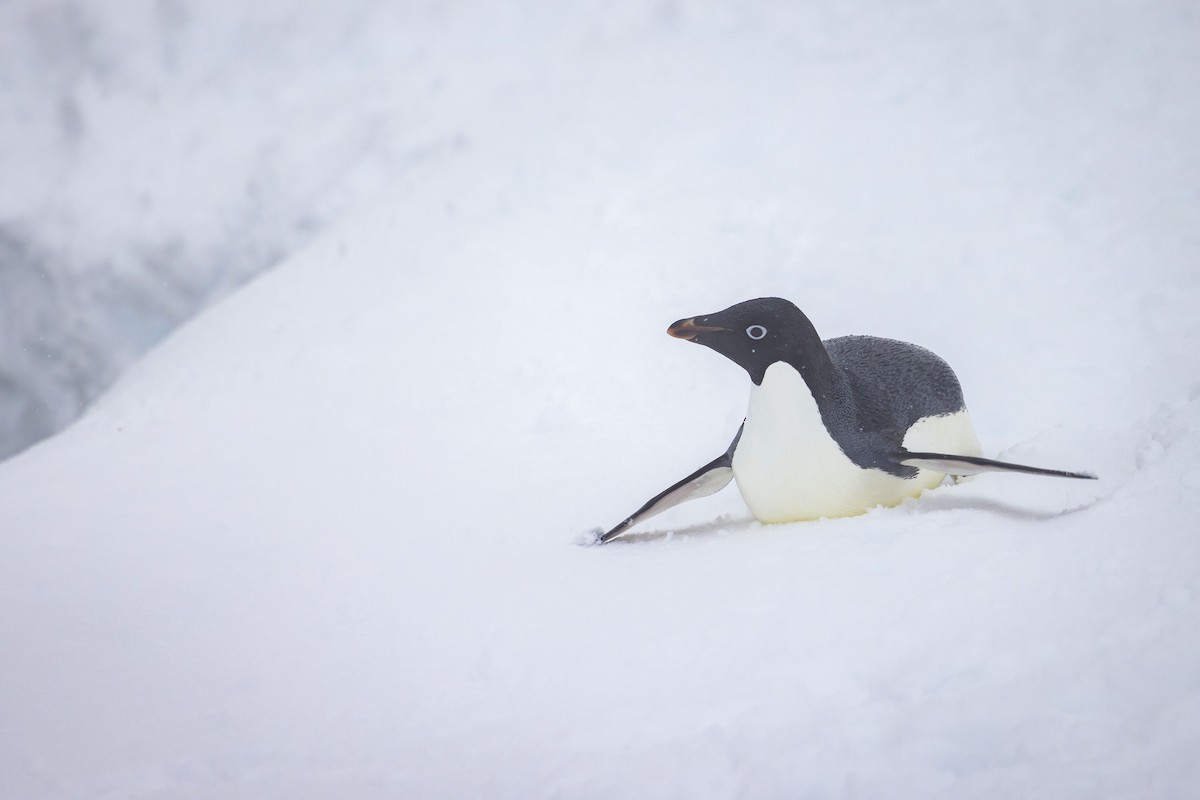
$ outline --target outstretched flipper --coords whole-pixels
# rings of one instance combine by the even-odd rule
[[[732,458],[743,429],[739,428],[738,433],[725,453],[671,486],[648,501],[634,513],[600,537],[599,543],[603,544],[620,535],[633,526],[660,513],[687,501],[713,494],[727,486],[733,478]]]
[[[1074,472],[1036,467],[971,456],[905,451],[893,458],[897,463],[956,476],[967,476],[993,471],[1010,472],[1080,479],[1097,479],[1096,475],[1084,472]]]

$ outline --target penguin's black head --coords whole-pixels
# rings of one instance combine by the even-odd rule
[[[785,361],[791,363],[803,372],[812,348],[824,348],[809,319],[793,303],[780,298],[758,298],[737,304],[717,313],[680,320],[668,327],[669,335],[704,345],[722,354],[744,368],[756,384],[760,384],[767,369],[774,362]]]

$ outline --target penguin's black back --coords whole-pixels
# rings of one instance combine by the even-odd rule
[[[849,396],[840,403],[818,403],[830,431],[849,457],[861,466],[871,466],[905,476],[911,470],[889,462],[881,455],[900,452],[906,430],[922,418],[956,413],[966,408],[961,387],[953,371],[945,361],[925,348],[901,341],[877,337],[854,335],[825,340],[824,345],[835,367],[845,378]]]
[[[850,381],[859,407],[877,409],[887,417],[900,423],[906,428],[921,418],[959,412],[965,407],[963,394],[955,373],[945,361],[927,349],[907,342],[871,336],[853,335],[826,340],[824,344],[834,364]]]

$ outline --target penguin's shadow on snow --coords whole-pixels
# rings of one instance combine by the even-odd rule
[[[1085,511],[1098,503],[1099,498],[1064,509],[1051,510],[1033,509],[996,500],[981,498],[924,498],[917,508],[917,515],[924,513],[934,513],[942,511],[979,511],[1024,522],[1042,522],[1067,516],[1080,511]]]
[[[750,514],[734,517],[724,517],[683,527],[658,530],[637,531],[626,533],[614,539],[605,545],[606,547],[621,544],[645,543],[670,540],[674,538],[689,538],[695,536],[707,537],[718,535],[724,531],[731,531],[735,529],[744,529],[756,521]]]
[[[920,497],[916,510],[916,514],[952,511],[975,511],[998,515],[1019,521],[1036,522],[1052,520],[1087,510],[1105,499],[1104,494],[1086,500],[1070,507],[1047,510],[1027,507],[991,498],[971,497],[959,497],[950,492],[942,494],[935,492]]]
[[[1026,507],[989,498],[927,495],[919,500],[912,516],[951,511],[974,511],[996,515],[1019,521],[1038,522],[1051,520],[1087,510],[1105,498],[1100,496],[1071,507],[1054,510],[1045,510]],[[677,537],[688,538],[695,536],[706,537],[737,529],[745,529],[756,521],[751,515],[713,520],[678,528],[630,532],[614,539],[606,546],[667,541]]]

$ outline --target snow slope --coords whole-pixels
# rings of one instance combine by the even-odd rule
[[[0,466],[0,796],[26,798],[492,797],[1190,797],[1200,779],[1200,368],[1200,246],[1191,223],[1200,211],[1194,10],[1169,3],[819,6],[585,5],[566,12],[457,6],[438,26],[446,54],[482,41],[503,77],[453,112],[460,145],[348,211],[287,261],[186,325],[135,367],[74,427]],[[928,344],[957,368],[987,455],[1100,473],[1098,483],[988,475],[853,519],[766,526],[752,521],[733,489],[669,512],[618,544],[578,547],[580,532],[612,523],[726,446],[745,409],[745,375],[709,351],[664,336],[670,321],[766,293],[794,298],[826,337],[860,331]]]
[[[358,0],[314,5],[293,0],[247,3],[182,0],[124,0],[120,4],[73,0],[15,0],[0,5],[0,356],[0,457],[6,457],[66,425],[132,361],[190,315],[298,249],[352,205],[368,202],[384,188],[403,184],[422,164],[452,159],[461,145],[459,109],[475,105],[528,66],[518,57],[498,67],[486,41],[490,15],[468,8]]]

